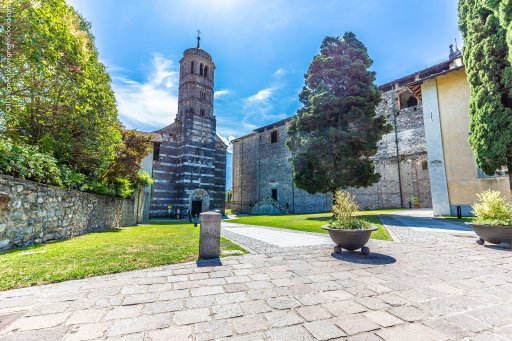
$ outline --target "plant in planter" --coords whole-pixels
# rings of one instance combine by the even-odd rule
[[[512,205],[500,192],[488,190],[477,195],[478,201],[472,206],[474,217],[472,224],[473,229],[480,239],[476,240],[478,244],[482,245],[486,242],[499,245],[510,248],[512,243]]]
[[[328,231],[331,239],[337,244],[333,251],[338,254],[344,249],[351,251],[361,249],[362,254],[368,255],[370,251],[365,245],[368,241],[373,231],[378,230],[366,221],[356,217],[354,215],[359,209],[354,196],[349,192],[341,190],[337,190],[334,195],[334,201],[332,211],[334,216],[330,223],[322,228]]]
[[[420,208],[420,198],[417,196],[415,196],[411,198],[411,202],[415,208]]]

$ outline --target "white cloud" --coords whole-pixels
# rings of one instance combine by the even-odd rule
[[[221,90],[219,90],[214,92],[214,98],[217,99],[228,95],[232,93],[231,90],[225,89]]]
[[[222,141],[228,146],[227,152],[230,153],[234,152],[233,151],[233,147],[232,140],[236,139],[235,138],[234,136],[230,136],[227,138],[221,135],[217,134]]]
[[[161,128],[171,123],[175,118],[177,111],[178,100],[177,96],[178,88],[178,72],[174,70],[172,60],[166,58],[162,55],[157,53],[153,55],[151,63],[151,72],[145,81],[141,82],[135,81],[123,76],[113,76],[113,87],[116,97],[121,121],[129,128],[137,128],[140,126],[151,127],[155,129]]]
[[[269,99],[272,94],[273,89],[269,88],[258,91],[255,95],[250,96],[246,99],[247,103],[252,103],[265,102]]]
[[[274,76],[277,77],[281,77],[285,75],[286,73],[286,72],[283,68],[279,68],[274,72]]]

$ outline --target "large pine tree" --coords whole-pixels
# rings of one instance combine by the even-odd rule
[[[353,33],[349,32],[340,37],[327,37],[323,40],[319,54],[315,56],[305,76],[305,85],[300,95],[300,100],[303,106],[292,120],[288,132],[287,146],[292,151],[293,179],[296,186],[310,193],[333,193],[340,188],[370,186],[379,180],[380,175],[375,172],[375,166],[371,158],[377,152],[377,144],[384,134],[391,130],[383,117],[377,117],[375,111],[381,99],[381,93],[374,83],[376,74],[369,70],[372,62],[363,43],[359,41]]]
[[[496,170],[506,166],[509,170],[510,185],[512,190],[512,70],[509,58],[509,48],[507,44],[507,29],[503,22],[508,22],[508,17],[503,14],[507,12],[504,7],[499,7],[500,0],[459,0],[459,26],[464,39],[463,55],[471,93],[469,106],[470,124],[470,134],[469,141],[473,149],[478,167],[482,169],[486,174],[493,175]],[[512,9],[509,0],[500,2],[508,2],[509,13]]]

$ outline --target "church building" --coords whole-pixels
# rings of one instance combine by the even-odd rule
[[[151,195],[149,209],[149,218],[194,215],[205,211],[217,209],[224,212],[225,203],[226,157],[227,145],[216,135],[216,120],[213,110],[215,65],[209,53],[200,48],[200,37],[198,37],[197,46],[184,51],[183,57],[180,61],[180,67],[178,111],[175,121],[168,126],[151,133],[154,139],[154,149],[152,155],[152,174],[155,181]]]

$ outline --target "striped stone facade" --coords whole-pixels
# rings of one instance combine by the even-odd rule
[[[227,147],[216,134],[216,120],[213,112],[214,86],[214,73],[215,67],[211,57],[207,52],[199,48],[186,49],[183,57],[180,61],[180,75],[178,109],[178,113],[174,123],[153,133],[156,140],[153,155],[153,177],[155,181],[150,208],[150,217],[161,217],[176,216],[179,210],[181,216],[198,213],[202,211],[218,209],[223,212],[225,203],[226,159],[226,151]]]

